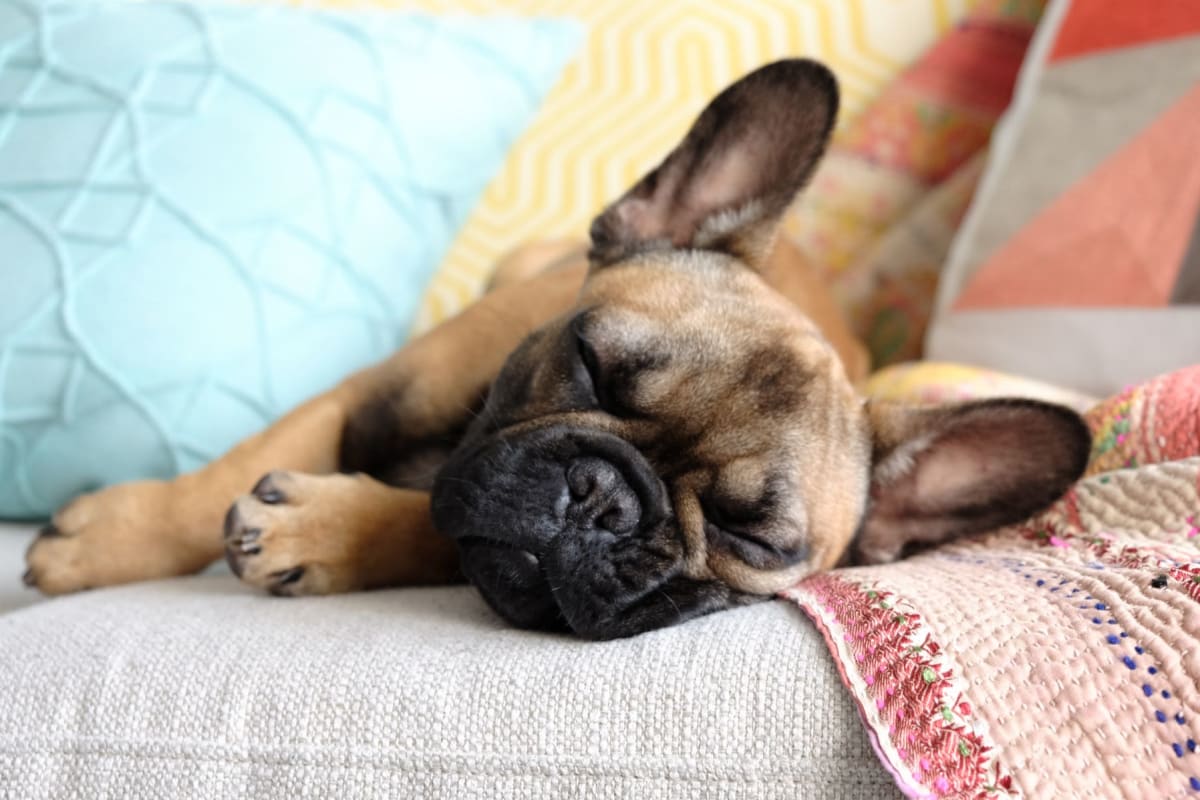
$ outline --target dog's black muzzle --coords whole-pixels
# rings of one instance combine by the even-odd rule
[[[671,510],[666,488],[643,456],[630,444],[611,434],[557,424],[509,435],[503,433],[466,446],[452,457],[433,484],[432,508],[435,527],[458,541],[464,573],[499,614],[519,627],[571,631],[588,638],[605,639],[629,635],[682,620],[729,604],[730,591],[721,584],[682,577],[684,542]]]

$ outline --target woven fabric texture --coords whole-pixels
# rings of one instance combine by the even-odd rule
[[[1096,406],[1086,415],[1095,438],[1088,473],[1062,501],[1030,521],[893,564],[838,570],[809,578],[788,593],[821,627],[884,763],[910,796],[958,798],[1043,797],[1133,798],[1200,797],[1200,413],[1200,367],[1192,367],[1130,389]]]
[[[392,591],[295,601],[258,596],[228,578],[196,578],[101,591],[41,604],[0,617],[0,796],[5,800],[60,798],[287,798],[369,797],[501,800],[505,798],[699,798],[881,800],[899,795],[872,752],[820,637],[790,603],[770,602],[623,641],[599,644],[506,629],[470,588]]]

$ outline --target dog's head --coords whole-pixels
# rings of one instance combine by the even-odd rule
[[[866,403],[857,395],[833,350],[812,324],[758,275],[784,211],[807,180],[826,146],[837,111],[837,87],[831,73],[814,62],[790,59],[757,70],[716,96],[675,151],[593,222],[590,273],[574,310],[532,334],[508,359],[476,421],[433,485],[434,523],[459,542],[464,572],[499,613],[519,626],[569,630],[593,639],[629,635],[776,593],[810,572],[833,567],[853,548],[863,560],[888,560],[910,545],[1016,522],[1054,502],[1083,471],[1088,451],[1087,428],[1073,411],[1031,401],[987,401],[936,409]]]

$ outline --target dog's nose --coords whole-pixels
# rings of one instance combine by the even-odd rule
[[[566,515],[569,520],[581,528],[605,530],[615,534],[627,534],[636,529],[642,513],[641,504],[636,494],[618,469],[606,460],[590,457],[575,459],[569,466],[566,473],[567,485],[570,497]]]

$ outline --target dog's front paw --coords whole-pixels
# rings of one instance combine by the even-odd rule
[[[191,573],[201,570],[215,555],[210,545],[203,554],[189,544],[187,535],[174,520],[179,490],[174,484],[158,481],[143,481],[119,485],[77,498],[55,514],[51,522],[41,530],[26,552],[27,569],[23,577],[25,584],[53,595],[118,584]]]
[[[362,589],[350,548],[345,546],[348,532],[338,526],[353,525],[354,519],[341,518],[339,499],[353,488],[354,477],[346,475],[316,476],[276,470],[264,476],[247,495],[236,500],[226,514],[224,526],[225,557],[234,573],[245,582],[280,596],[319,595]]]

